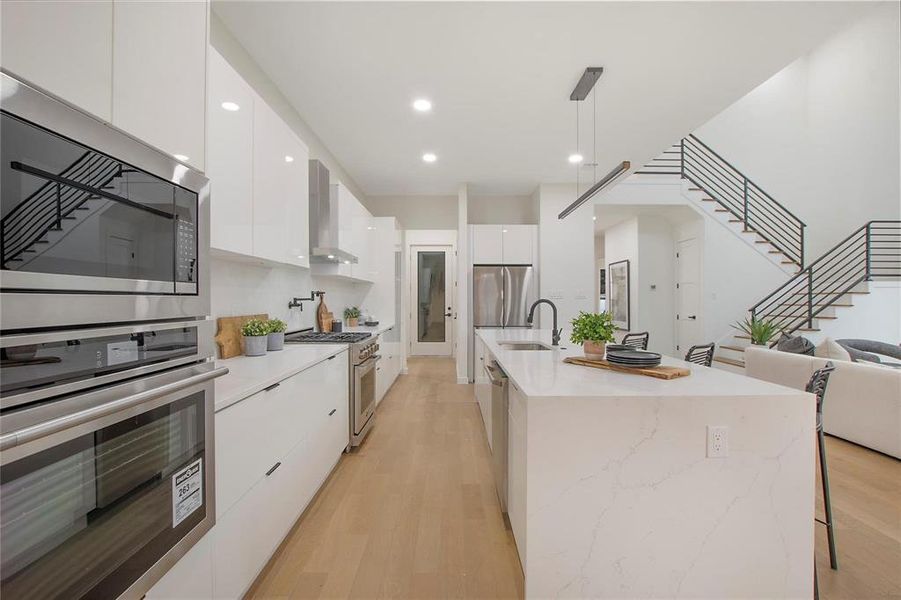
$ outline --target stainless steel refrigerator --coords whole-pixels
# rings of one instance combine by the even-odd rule
[[[530,327],[526,320],[530,306],[538,298],[533,266],[484,266],[474,265],[473,270],[473,327]]]

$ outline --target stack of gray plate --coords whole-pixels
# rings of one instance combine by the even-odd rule
[[[610,363],[619,366],[637,368],[648,368],[658,366],[663,358],[660,354],[617,345],[607,346],[606,353],[606,360]]]

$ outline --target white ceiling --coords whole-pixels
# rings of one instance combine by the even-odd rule
[[[565,159],[575,146],[575,108],[568,96],[586,66],[602,66],[606,69],[597,86],[597,135],[599,176],[625,158],[638,166],[754,88],[778,70],[870,8],[860,2],[659,2],[360,2],[269,2],[216,0],[213,10],[286,96],[367,195],[453,194],[464,181],[478,194],[529,194],[538,182],[567,182],[575,180],[575,170]],[[583,154],[590,159],[591,102],[583,103]],[[413,113],[411,101],[423,95],[435,104],[432,114]],[[426,165],[419,157],[428,150],[438,154],[438,162]]]

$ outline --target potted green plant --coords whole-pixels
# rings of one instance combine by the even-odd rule
[[[359,318],[361,313],[359,307],[349,307],[345,309],[343,315],[345,320],[348,327],[358,327]]]
[[[749,317],[732,325],[732,327],[742,332],[750,338],[753,345],[767,345],[781,330],[780,326],[773,321],[765,318]]]
[[[583,352],[587,358],[602,359],[605,354],[606,343],[614,341],[614,334],[615,328],[611,314],[607,312],[597,313],[588,313],[580,311],[579,315],[571,321],[572,331],[570,339],[574,343],[583,345]]]
[[[284,342],[285,332],[288,324],[278,318],[267,320],[268,333],[267,340],[267,351],[279,351],[284,349]]]
[[[247,356],[260,356],[265,355],[267,350],[269,329],[267,323],[259,319],[250,319],[242,325],[241,331],[243,336],[244,348],[244,354]]]

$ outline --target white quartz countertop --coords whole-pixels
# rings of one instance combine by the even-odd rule
[[[373,326],[368,326],[362,325],[355,327],[344,327],[343,332],[354,332],[371,333],[374,335],[379,335],[383,333],[394,326],[393,322],[380,321],[379,325]]]
[[[525,341],[540,342],[551,345],[551,330],[513,329],[477,329],[476,333],[486,344],[488,350],[508,376],[528,398],[593,397],[663,397],[744,396],[781,395],[798,397],[797,390],[714,368],[703,367],[665,356],[661,365],[686,367],[691,369],[691,376],[668,380],[563,363],[563,357],[583,355],[582,348],[563,338],[558,349],[547,351],[530,351],[505,349],[499,343],[507,341]]]
[[[273,384],[285,379],[333,356],[347,351],[347,344],[286,344],[282,351],[267,352],[265,356],[253,357],[244,356],[217,360],[215,365],[229,367],[229,373],[215,380],[215,412],[220,411],[256,393]]]

